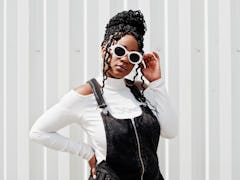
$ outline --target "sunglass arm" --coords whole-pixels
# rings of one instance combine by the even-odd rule
[[[142,62],[144,69],[146,68],[146,63],[145,65],[144,59]]]

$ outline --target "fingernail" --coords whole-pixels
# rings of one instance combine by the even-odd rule
[[[96,175],[93,175],[93,179],[96,179]]]

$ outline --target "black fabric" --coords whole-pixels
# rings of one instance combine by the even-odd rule
[[[140,102],[145,102],[146,100],[144,96],[142,95],[140,91],[137,87],[137,86],[134,85],[134,82],[128,79],[125,79],[126,85],[129,89],[130,87],[130,90],[136,99]]]
[[[107,143],[107,152],[106,161],[103,162],[105,168],[101,167],[102,162],[99,164],[98,168],[97,180],[107,180],[107,177],[115,176],[111,179],[117,178],[120,180],[164,180],[160,172],[158,163],[157,150],[160,134],[160,125],[157,119],[148,106],[141,105],[142,114],[139,116],[132,119],[118,119],[112,116],[111,112],[105,113],[101,112],[105,130]],[[99,97],[102,96],[100,91],[94,90],[94,94]],[[90,86],[96,89],[100,87],[94,83],[92,83],[96,86]],[[142,179],[141,177],[143,170],[144,167],[144,173]],[[104,169],[104,173],[101,174],[101,169]],[[141,154],[139,156],[139,149]],[[140,147],[139,147],[138,143],[139,141]]]
[[[106,161],[102,161],[101,163],[97,164],[96,168],[96,172],[97,180],[120,180],[119,178],[111,168],[107,165]],[[94,180],[92,175],[90,175],[89,180]]]
[[[87,82],[91,87],[95,96],[95,98],[98,104],[99,108],[105,108],[107,106],[101,94],[101,93],[98,82],[97,81],[94,77],[93,79],[92,79]]]

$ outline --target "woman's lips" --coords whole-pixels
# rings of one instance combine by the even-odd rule
[[[116,69],[122,72],[125,71],[127,71],[128,70],[126,66],[122,65],[116,65]]]

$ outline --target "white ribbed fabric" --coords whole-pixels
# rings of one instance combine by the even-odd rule
[[[30,132],[30,138],[38,143],[42,144],[50,148],[61,151],[66,151],[78,155],[84,159],[88,160],[95,154],[98,162],[100,162],[106,158],[106,138],[103,123],[100,114],[101,110],[97,108],[97,103],[93,94],[87,95],[82,95],[72,89],[62,97],[59,102],[50,108],[43,114],[39,118],[33,126]],[[157,116],[161,126],[161,134],[163,137],[170,138],[176,136],[178,124],[176,113],[172,107],[166,90],[163,78],[150,83],[144,94],[147,99],[150,109],[153,105],[156,111],[152,112]],[[133,118],[142,114],[141,109],[138,105],[142,104],[136,100],[130,91],[125,85],[124,79],[118,79],[108,78],[106,81],[104,91],[104,98],[112,115],[120,119]],[[84,129],[89,137],[90,141],[87,145],[80,140],[76,142],[67,137],[61,135],[56,131],[72,123],[77,123]],[[100,77],[97,81],[101,84]]]

